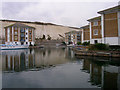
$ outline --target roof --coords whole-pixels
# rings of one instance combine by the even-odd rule
[[[89,27],[89,25],[84,26],[80,27],[82,29],[90,28]]]
[[[98,12],[100,14],[108,13],[112,12],[116,12],[120,11],[120,5],[117,6],[103,10]]]
[[[77,33],[82,31],[69,31],[71,32],[66,32],[65,34],[73,33]]]
[[[101,20],[101,16],[97,16],[99,17],[96,17],[86,20],[90,22],[93,21],[100,21]]]
[[[71,28],[75,29],[79,29],[81,28],[75,27],[68,27]]]
[[[11,27],[12,26],[17,27],[30,28],[34,28],[34,29],[36,28],[23,24],[22,24],[18,22],[16,23],[5,27],[3,28]]]

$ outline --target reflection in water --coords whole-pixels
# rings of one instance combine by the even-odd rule
[[[104,58],[82,57],[77,58],[74,56],[74,52],[69,48],[45,48],[43,49],[33,49],[13,50],[7,50],[1,51],[2,58],[2,62],[3,78],[3,87],[37,87],[35,88],[44,87],[77,87],[81,88],[85,87],[90,88],[94,88],[99,87],[103,89],[108,88],[120,89],[120,62],[118,59],[112,60],[114,59]],[[14,83],[11,86],[11,81],[12,79]],[[23,79],[22,81],[21,80],[22,83],[19,83],[20,78],[21,79]],[[43,70],[46,70],[46,72],[41,71]],[[23,78],[23,76],[25,77],[24,80]],[[28,80],[32,80],[31,82]],[[13,75],[14,77],[10,76]],[[35,83],[36,81],[37,83],[37,84]],[[34,72],[37,71],[39,72]]]
[[[89,82],[93,85],[95,85],[102,88],[103,90],[107,88],[111,88],[112,90],[114,87],[114,90],[116,89],[120,90],[120,62],[118,58],[117,62],[115,61],[109,61],[105,62],[101,61],[97,61],[97,57],[96,59],[90,58],[85,58],[83,64],[83,69],[81,69],[85,72],[90,73],[90,78]],[[111,64],[113,65],[110,65]]]

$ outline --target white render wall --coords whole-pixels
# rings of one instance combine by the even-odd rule
[[[105,37],[105,44],[114,45],[120,45],[120,44],[119,41],[120,43],[120,38],[118,37]]]
[[[97,43],[102,43],[102,39],[91,39],[90,42],[90,44],[95,44],[94,41],[97,40],[99,42]]]

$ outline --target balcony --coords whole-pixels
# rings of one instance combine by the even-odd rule
[[[25,35],[23,34],[21,34],[21,37],[25,37]]]
[[[22,42],[25,42],[25,40],[23,39],[19,40]]]
[[[22,33],[26,31],[24,29],[20,29],[20,33],[21,31]]]

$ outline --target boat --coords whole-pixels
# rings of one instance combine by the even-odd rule
[[[9,45],[1,44],[0,46],[0,50],[7,50],[20,49],[26,49],[30,46],[26,45]]]

